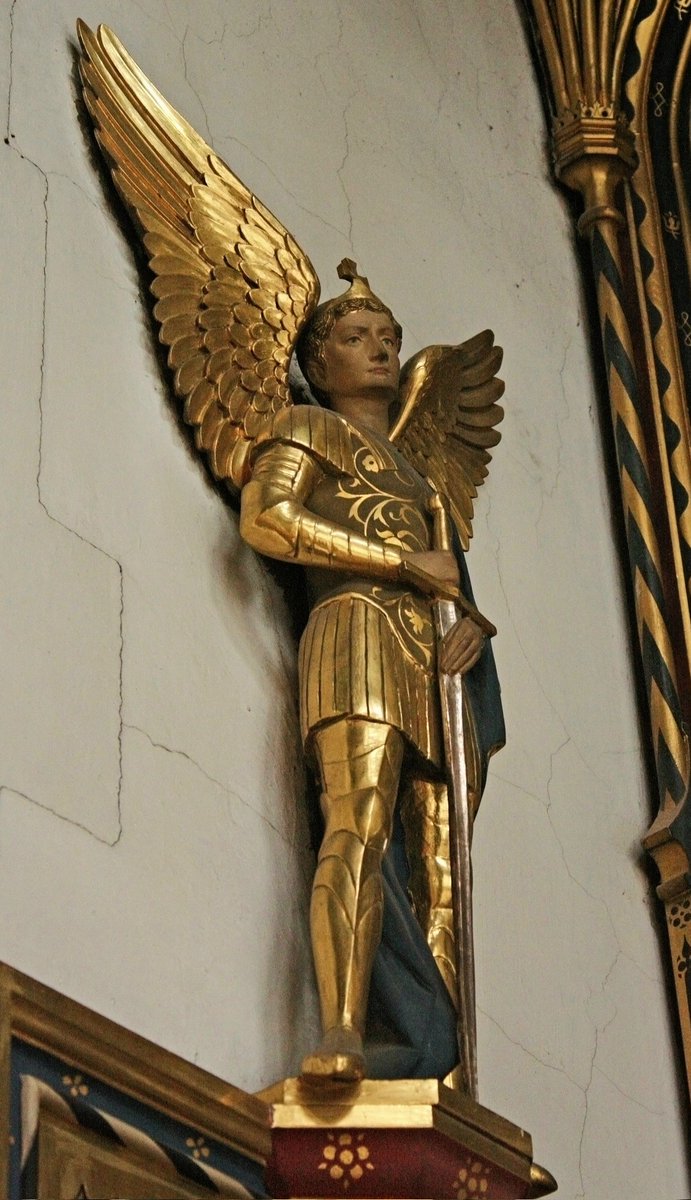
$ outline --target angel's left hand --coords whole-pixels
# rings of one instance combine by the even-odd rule
[[[439,662],[440,669],[446,673],[452,674],[459,673],[464,674],[476,664],[481,654],[486,640],[486,636],[476,623],[469,617],[463,617],[449,631],[445,637],[440,651]]]

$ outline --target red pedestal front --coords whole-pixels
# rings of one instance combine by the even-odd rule
[[[367,1081],[351,1089],[308,1089],[295,1080],[288,1080],[272,1094],[272,1151],[265,1178],[272,1197],[299,1200],[310,1198],[353,1200],[372,1198],[422,1200],[514,1200],[547,1194],[557,1186],[548,1174],[532,1164],[532,1144],[529,1135],[504,1119],[433,1080],[378,1082]]]
[[[447,1200],[518,1200],[528,1195],[530,1183],[511,1174],[485,1159],[465,1151],[463,1147],[432,1130],[339,1130],[275,1130],[267,1183],[272,1197],[358,1198],[402,1197]]]

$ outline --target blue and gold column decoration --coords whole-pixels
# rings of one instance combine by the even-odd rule
[[[691,221],[688,192],[691,162],[689,138],[691,31],[691,3],[687,0],[649,0],[637,24],[631,70],[626,85],[626,97],[637,140],[639,163],[631,179],[628,224],[634,271],[638,287],[648,375],[669,550],[669,588],[677,604],[676,653],[683,697],[691,697],[691,625],[689,600],[691,584],[691,422],[688,414],[691,391],[691,333],[689,283],[691,276]],[[644,840],[660,867],[661,881],[658,891],[665,903],[671,952],[688,1071],[691,1075],[691,892],[683,884],[691,839],[688,810],[682,805],[677,812],[659,814]]]
[[[665,905],[689,1085],[691,1089],[691,979],[691,945],[684,941],[687,927],[691,943],[691,812],[688,804],[691,634],[688,593],[691,580],[691,445],[685,374],[680,361],[679,337],[685,338],[682,295],[688,296],[691,232],[688,206],[667,200],[667,216],[658,214],[655,185],[639,186],[650,175],[651,147],[645,132],[652,112],[682,113],[686,90],[678,71],[680,38],[669,36],[669,24],[691,22],[691,0],[525,0],[545,76],[551,111],[555,174],[565,185],[580,192],[585,205],[577,226],[590,244],[638,634],[658,789],[658,812],[642,840],[661,872],[658,892]],[[663,300],[671,284],[667,260],[659,244],[666,232],[680,243],[687,232],[685,275],[678,271],[677,317]],[[662,75],[653,53],[663,45],[673,79]],[[688,351],[691,365],[691,314]]]

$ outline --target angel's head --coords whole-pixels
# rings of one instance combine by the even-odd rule
[[[398,390],[399,367],[398,354],[401,346],[402,330],[389,308],[371,292],[367,280],[357,274],[355,264],[345,259],[338,267],[339,276],[351,280],[351,286],[345,294],[319,307],[301,335],[297,350],[300,366],[320,404],[330,407],[337,394],[351,390],[372,391],[374,396],[386,390],[394,400]]]

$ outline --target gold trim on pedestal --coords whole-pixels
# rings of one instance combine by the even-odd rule
[[[338,1130],[360,1130],[435,1131],[474,1155],[523,1181],[531,1197],[547,1195],[558,1186],[550,1173],[532,1162],[532,1139],[528,1133],[469,1097],[449,1088],[435,1079],[381,1081],[365,1080],[352,1086],[334,1085],[330,1088],[311,1086],[296,1078],[290,1078],[261,1093],[262,1099],[271,1105],[271,1125],[275,1131]]]

